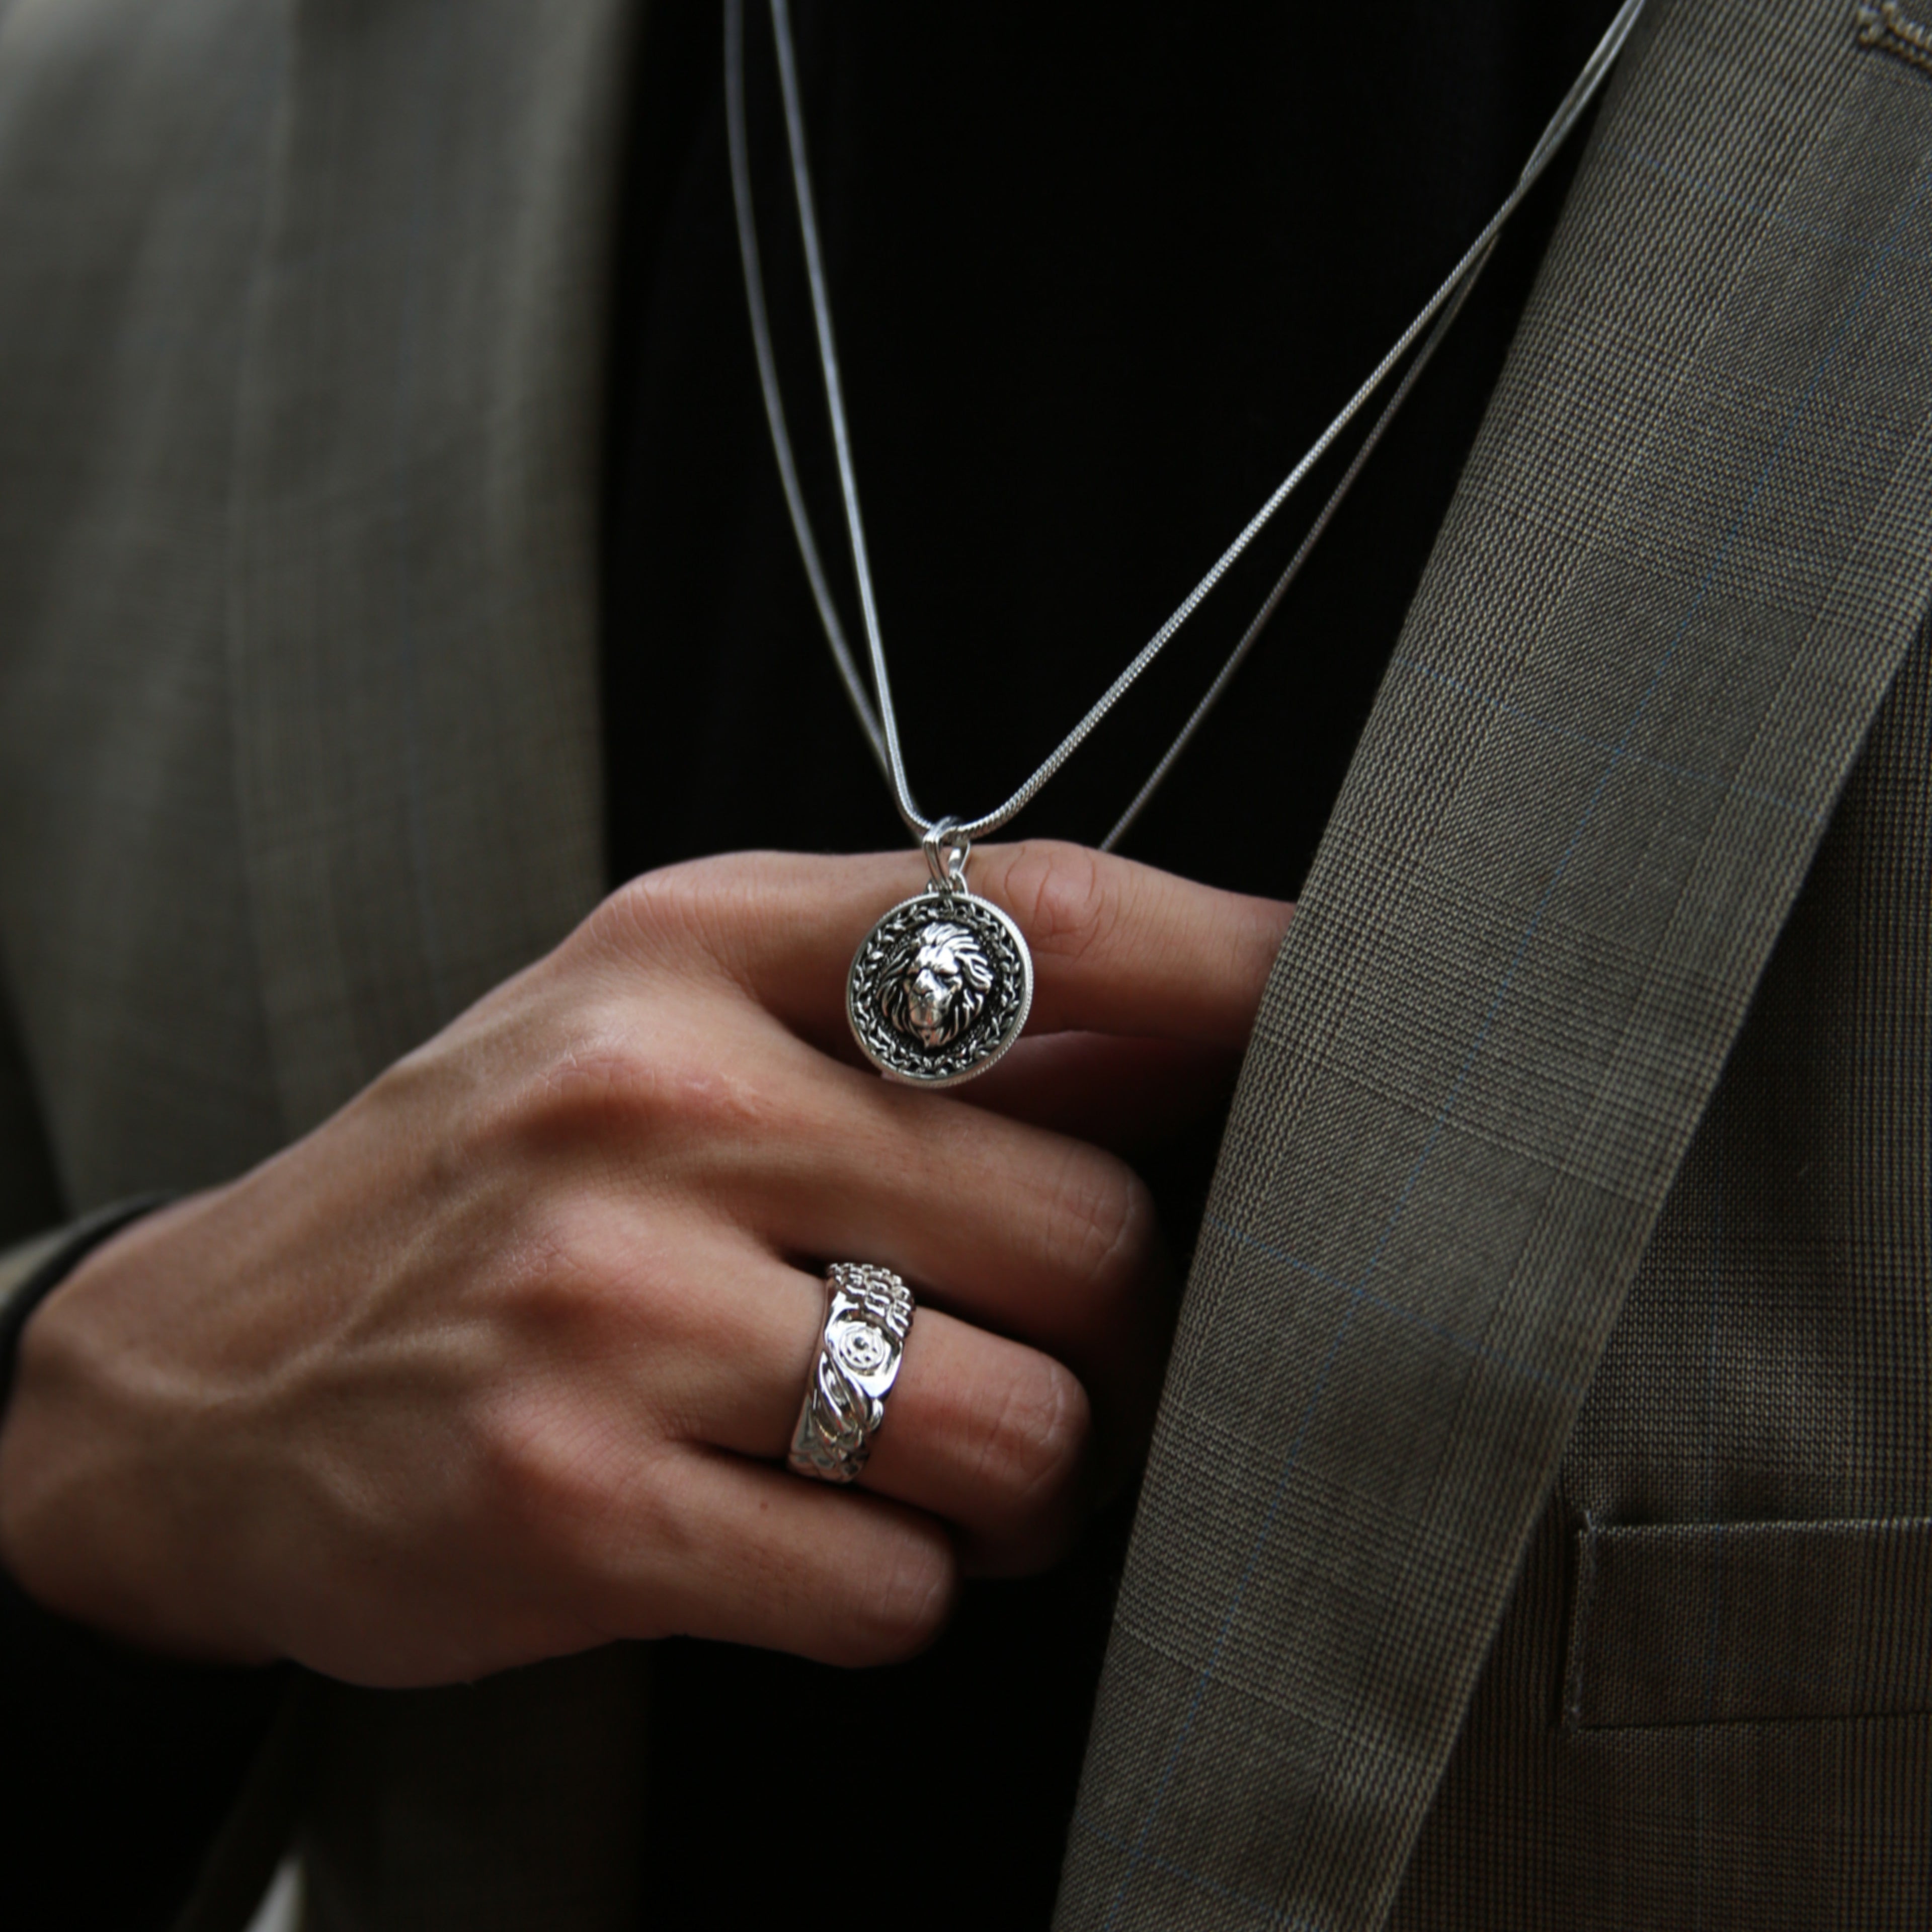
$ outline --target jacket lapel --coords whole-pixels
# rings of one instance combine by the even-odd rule
[[[1454,1741],[1532,1526],[1648,1233],[1858,748],[1932,590],[1932,82],[1858,42],[1850,8],[1655,0],[1601,121],[1272,978],[1238,1094],[1188,1292],[1104,1676],[1059,1903],[1059,1928],[1377,1925],[1386,1910]]]
[[[611,0],[546,8],[508,0],[408,0],[379,7],[304,0],[293,9],[293,53],[244,352],[231,644],[241,811],[278,1090],[289,1131],[303,1130],[478,994],[559,938],[602,890],[596,664],[597,502],[605,296],[630,6]]]

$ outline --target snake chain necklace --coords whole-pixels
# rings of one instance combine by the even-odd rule
[[[1004,827],[1039,794],[1155,658],[1346,430],[1400,368],[1401,374],[1289,561],[1202,698],[1100,848],[1112,850],[1140,814],[1231,682],[1469,296],[1504,227],[1592,103],[1636,23],[1645,0],[1625,0],[1535,145],[1516,183],[1446,278],[1334,419],[1174,611],[1039,766],[1004,803],[975,818],[927,818],[916,804],[907,777],[864,536],[808,160],[788,0],[769,0],[795,196],[829,419],[873,686],[868,693],[833,601],[801,489],[777,376],[752,202],[743,88],[743,0],[724,0],[724,73],[730,163],[742,273],[764,406],[790,518],[820,619],[849,699],[906,826],[922,846],[930,877],[926,889],[885,913],[860,944],[848,975],[848,1015],[860,1048],[887,1077],[932,1088],[953,1085],[988,1069],[1020,1036],[1031,1004],[1034,968],[1024,935],[1004,910],[968,889],[965,872],[972,842]]]

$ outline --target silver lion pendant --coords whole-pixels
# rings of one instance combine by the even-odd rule
[[[969,848],[948,844],[940,826],[924,841],[932,883],[922,892],[893,907],[873,927],[852,958],[847,988],[848,1018],[855,1037],[868,1059],[888,1078],[922,1087],[945,1088],[970,1079],[994,1065],[1020,1036],[1030,1012],[1033,990],[1033,962],[1019,928],[1000,908],[967,890],[964,872]]]

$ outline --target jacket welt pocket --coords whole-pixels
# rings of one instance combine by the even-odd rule
[[[1932,1710],[1932,1516],[1867,1520],[1586,1527],[1580,1534],[1562,1709],[1566,1728],[1604,1728],[1899,1714]]]

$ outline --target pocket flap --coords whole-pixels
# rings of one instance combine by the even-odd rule
[[[1578,1535],[1578,1567],[1563,1701],[1566,1727],[1622,1727],[1742,1720],[1888,1715],[1932,1709],[1932,1517],[1875,1520],[1586,1527]]]

